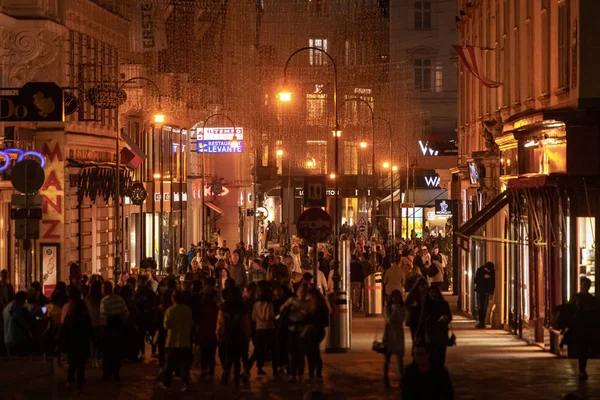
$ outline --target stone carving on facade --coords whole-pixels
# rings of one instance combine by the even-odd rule
[[[29,81],[38,80],[40,75],[51,81],[57,81],[61,75],[58,69],[54,68],[51,72],[46,69],[59,57],[62,52],[63,37],[55,34],[47,30],[25,30],[19,32],[3,31],[2,36],[3,63],[5,69],[4,80],[10,87],[20,87]]]
[[[495,137],[496,137],[502,134],[503,124],[495,119],[493,120],[483,121],[483,136],[485,140],[485,146],[487,151],[489,155],[500,155],[500,150],[498,146],[495,141]]]

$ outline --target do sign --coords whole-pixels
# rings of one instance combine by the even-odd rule
[[[297,231],[300,237],[311,242],[321,242],[326,240],[331,234],[333,225],[332,220],[329,214],[320,208],[309,208],[300,215],[297,225]]]

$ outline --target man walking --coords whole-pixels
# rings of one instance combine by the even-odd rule
[[[393,291],[397,290],[402,293],[404,288],[403,285],[403,272],[400,263],[393,263],[391,267],[385,273],[383,279],[383,284],[385,289],[386,297],[389,299]]]
[[[478,311],[479,317],[479,322],[476,326],[477,329],[486,329],[485,320],[489,301],[493,296],[495,288],[495,268],[493,262],[488,262],[477,269],[474,282],[475,284],[475,291],[477,294]]]
[[[164,389],[168,388],[171,382],[173,372],[179,367],[182,383],[181,391],[184,392],[188,390],[189,382],[189,373],[191,366],[192,359],[191,338],[193,326],[192,312],[191,308],[184,304],[184,296],[182,291],[175,291],[172,298],[174,304],[166,310],[163,324],[167,334],[165,345],[166,353],[166,361],[163,381],[158,384],[159,387]]]
[[[121,358],[122,352],[121,346],[123,341],[123,329],[125,321],[129,316],[129,312],[126,304],[121,296],[114,294],[112,282],[104,281],[102,289],[104,296],[100,303],[100,310],[101,322],[104,327],[102,352],[103,360],[103,379],[106,380],[113,378],[118,382],[120,379]]]
[[[362,301],[363,283],[365,278],[362,266],[358,259],[357,255],[353,255],[351,259],[350,272],[352,295],[353,310],[359,311],[362,310]]]
[[[25,305],[27,297],[25,292],[21,291],[15,295],[13,300],[7,304],[3,312],[4,332],[4,341],[7,351],[9,357],[28,356],[31,352],[31,345],[32,337],[28,320],[28,314]]]
[[[570,341],[579,345],[579,380],[588,380],[587,368],[587,362],[590,350],[595,340],[597,333],[597,322],[600,311],[600,305],[597,299],[589,292],[592,284],[590,279],[585,277],[580,280],[581,290],[569,303],[575,305],[575,313],[572,326],[569,327],[569,333]]]
[[[240,288],[244,288],[247,284],[247,277],[245,268],[243,264],[240,260],[240,257],[238,253],[234,252],[231,256],[231,263],[229,271],[230,276],[235,282],[236,286]]]

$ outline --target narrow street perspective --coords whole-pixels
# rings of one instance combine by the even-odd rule
[[[0,399],[224,399],[579,400],[600,399],[600,245],[600,104],[600,0],[0,0]]]

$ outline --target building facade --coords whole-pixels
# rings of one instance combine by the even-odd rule
[[[461,227],[456,232],[459,249],[461,308],[472,314],[477,307],[473,294],[473,280],[476,268],[489,260],[496,264],[496,290],[491,324],[503,327],[531,342],[536,342],[558,351],[559,334],[550,328],[551,311],[579,291],[581,277],[592,279],[592,293],[598,295],[595,238],[598,234],[596,219],[600,209],[597,201],[598,181],[599,121],[597,115],[600,92],[594,73],[600,62],[594,51],[600,38],[597,25],[590,16],[599,11],[597,2],[573,0],[532,0],[524,1],[488,0],[476,2],[458,1],[457,19],[460,46],[472,46],[480,76],[502,84],[495,88],[484,85],[462,61],[459,65],[458,138],[459,144],[459,164],[449,185],[459,205]]]
[[[193,128],[207,116],[221,109],[215,82],[208,83],[191,68],[202,56],[193,43],[170,33],[173,24],[182,23],[182,15],[190,15],[189,3],[181,2],[166,11],[153,2],[97,0],[77,0],[24,3],[20,1],[3,0],[1,18],[3,49],[0,75],[4,96],[14,96],[18,89],[29,82],[51,82],[63,89],[64,105],[53,105],[65,111],[60,122],[20,122],[4,118],[1,125],[3,166],[0,182],[1,204],[0,268],[7,268],[12,278],[22,287],[36,279],[50,292],[57,280],[68,280],[73,262],[83,274],[99,273],[112,278],[116,266],[115,257],[121,255],[120,264],[123,269],[138,268],[144,258],[153,257],[161,270],[173,264],[179,248],[199,240],[202,225],[202,213],[194,212],[193,186],[219,178],[210,156],[204,168],[207,180],[198,176],[200,162],[191,133]],[[10,181],[11,167],[21,153],[30,150],[42,153],[45,163],[45,181],[39,193],[42,197],[39,237],[28,242],[15,238],[17,227],[10,217],[14,190]],[[118,149],[120,156],[121,193],[119,219],[115,219],[115,155]],[[40,97],[36,107],[50,107],[48,100]],[[132,193],[135,186],[145,194],[145,199]],[[154,120],[155,114],[165,115],[162,121]],[[237,221],[238,212],[236,195],[234,215]]]
[[[334,61],[337,72],[337,90],[338,124],[341,134],[339,141],[339,169],[338,174],[340,222],[352,226],[362,219],[376,222],[389,231],[389,219],[378,211],[372,212],[372,198],[381,199],[390,193],[390,185],[384,186],[383,179],[390,174],[381,166],[384,162],[402,165],[406,146],[403,141],[420,127],[419,113],[411,95],[413,90],[405,63],[390,64],[390,2],[373,0],[364,2],[350,1],[331,2],[319,1],[265,1],[258,38],[264,77],[262,151],[258,155],[259,183],[266,196],[262,200],[269,215],[266,219],[293,224],[304,209],[302,192],[304,176],[327,175],[328,210],[333,211],[335,182],[330,175],[335,173],[333,131],[335,127],[334,90]],[[277,95],[284,87],[293,94],[290,102],[280,102]],[[282,68],[293,52],[305,47],[314,48],[299,52],[290,59],[284,83]],[[333,61],[325,54],[318,50],[329,52]],[[375,117],[373,123],[371,109]]]

